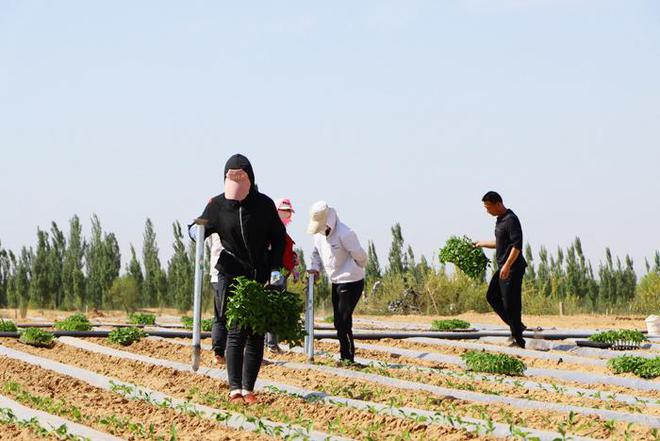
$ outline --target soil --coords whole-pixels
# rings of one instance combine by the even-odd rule
[[[22,390],[32,395],[51,399],[56,402],[63,401],[58,407],[62,409],[63,417],[103,432],[131,439],[135,437],[135,433],[131,432],[128,426],[102,424],[101,420],[115,416],[118,420],[127,419],[134,423],[142,424],[146,428],[153,424],[156,431],[156,437],[162,436],[168,439],[174,424],[178,440],[197,440],[201,438],[212,440],[265,440],[269,438],[253,433],[246,433],[231,429],[209,420],[181,413],[171,409],[167,409],[139,400],[130,400],[120,395],[95,387],[71,377],[66,376],[17,360],[0,356],[0,381],[6,395],[17,400],[6,388],[9,382],[19,384]],[[34,407],[28,402],[22,402],[29,407]],[[80,413],[69,409],[76,407]],[[39,409],[51,413],[50,409]]]
[[[223,409],[239,411],[248,415],[286,423],[313,423],[315,429],[363,439],[370,435],[374,439],[390,439],[403,433],[408,432],[412,439],[445,439],[453,441],[477,439],[490,439],[490,437],[482,437],[459,430],[433,425],[428,425],[398,418],[321,403],[310,403],[301,398],[277,393],[262,393],[258,395],[259,404],[254,406],[235,405],[227,402],[228,390],[226,384],[212,379],[194,374],[98,354],[70,347],[58,342],[50,351],[23,345],[14,341],[2,339],[0,343],[30,353],[87,369],[98,373],[160,391],[172,396],[185,399]],[[183,361],[176,357],[172,358],[167,354],[182,352],[181,359],[188,361],[189,357],[183,355],[183,347],[178,351],[173,351],[172,345],[162,342],[154,342],[169,345],[149,353],[153,356]],[[127,349],[140,354],[138,347],[148,347],[148,341],[143,340]],[[203,361],[208,364],[212,361],[209,354],[205,354]]]
[[[262,366],[261,377],[288,384],[325,392],[329,394],[399,406],[408,406],[457,415],[479,418],[489,417],[498,422],[548,430],[556,430],[568,420],[568,413],[547,411],[523,410],[508,405],[494,404],[483,405],[468,402],[449,396],[440,396],[420,391],[413,393],[393,387],[384,386],[366,381],[342,378],[305,369],[299,370],[292,370],[273,365]],[[626,430],[637,440],[654,439],[649,428],[638,426],[627,427],[627,423],[617,422],[610,428],[602,418],[577,414],[572,418],[570,433],[597,438],[624,437]],[[94,370],[108,370],[107,375],[118,375],[120,364],[129,363],[135,368],[143,363],[122,360],[73,348],[65,348],[59,343],[53,350],[30,348],[30,351],[39,351],[53,358],[63,358],[65,362]],[[189,348],[181,347],[172,348],[167,342],[142,340],[139,345],[129,347],[129,351],[177,361],[187,360],[190,353]],[[182,389],[182,376],[193,375],[185,373],[172,373],[171,370],[154,366],[143,365],[140,370],[147,370],[145,376],[137,372],[132,374],[133,380],[140,377],[140,384],[169,378],[170,387]],[[196,387],[206,380],[194,375],[191,379]],[[215,387],[226,391],[226,386],[209,379]],[[210,354],[206,354],[203,363],[209,363]],[[161,387],[144,384],[155,389],[165,390]],[[173,375],[177,377],[176,381],[170,380]],[[100,367],[110,364],[111,368]]]

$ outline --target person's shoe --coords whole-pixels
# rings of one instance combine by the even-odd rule
[[[278,346],[280,345],[276,345],[272,346],[268,346],[268,351],[274,354],[282,354],[285,352]]]
[[[225,357],[222,356],[218,354],[215,354],[215,364],[220,365],[225,365],[226,363]]]
[[[229,402],[232,403],[237,404],[245,403],[243,395],[241,393],[231,394],[230,392]]]
[[[264,358],[262,358],[261,365],[264,366],[271,365],[274,363]]]
[[[525,340],[518,340],[514,341],[507,346],[511,347],[516,347],[524,349],[526,345]]]
[[[258,400],[256,396],[253,392],[246,393],[248,394],[243,395],[243,399],[245,403],[249,405],[253,405],[258,403]]]

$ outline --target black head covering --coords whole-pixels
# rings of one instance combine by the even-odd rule
[[[240,169],[244,170],[247,174],[253,187],[255,184],[255,179],[254,174],[251,163],[246,156],[239,154],[235,154],[228,159],[225,165],[224,172],[224,176],[225,178],[229,169]]]

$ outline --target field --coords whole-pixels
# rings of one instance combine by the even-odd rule
[[[615,351],[574,347],[571,340],[528,339],[528,349],[509,348],[502,337],[450,340],[420,337],[402,339],[356,340],[359,365],[337,365],[338,344],[332,339],[316,340],[316,363],[309,365],[299,347],[278,355],[267,353],[268,362],[263,364],[257,387],[259,403],[251,405],[229,403],[225,369],[213,363],[208,340],[204,340],[202,366],[196,374],[190,368],[190,339],[147,337],[129,346],[118,346],[103,338],[59,337],[50,349],[26,345],[14,338],[0,338],[0,439],[88,439],[173,440],[356,439],[366,440],[587,439],[660,440],[660,379],[640,378],[630,373],[614,374],[607,365],[608,359],[620,354]],[[537,334],[560,330],[643,328],[643,317],[581,316],[577,317],[525,317],[528,328],[542,328]],[[434,317],[388,316],[364,316],[355,318],[355,333],[430,329]],[[471,351],[509,355],[527,366],[523,376],[469,371],[462,356]],[[494,329],[500,325],[491,314],[466,314],[459,316],[477,329]],[[66,312],[30,311],[25,323],[44,323],[65,318]],[[122,313],[88,313],[93,324],[126,322]],[[158,324],[174,326],[180,323],[175,311],[159,311]],[[658,345],[648,343],[634,353],[649,358],[660,354]],[[12,311],[3,310],[2,316],[13,319]],[[319,316],[318,327],[328,326]]]

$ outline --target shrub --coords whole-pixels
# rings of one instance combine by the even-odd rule
[[[660,376],[660,357],[656,357],[651,359],[642,357],[625,355],[608,360],[608,366],[615,374],[628,373],[632,373],[640,377],[652,379]]]
[[[0,319],[0,332],[17,332],[17,327],[13,321],[9,320]]]
[[[482,249],[475,247],[472,240],[466,236],[461,237],[453,236],[447,240],[445,245],[440,251],[439,259],[441,263],[451,262],[459,269],[472,278],[478,280],[483,280],[489,261]]]
[[[467,365],[468,369],[477,372],[491,373],[495,374],[514,375],[518,376],[523,374],[526,369],[525,363],[518,359],[504,354],[500,354],[476,351],[468,351],[461,356]]]
[[[272,290],[265,289],[262,285],[255,281],[240,276],[231,287],[233,293],[227,302],[227,325],[231,326],[235,321],[242,328],[250,328],[254,333],[261,334],[272,331],[281,341],[285,341],[294,346],[301,346],[305,335],[302,314],[304,306],[302,300],[297,294],[286,291]]]
[[[51,332],[44,331],[38,328],[27,328],[22,330],[19,337],[19,341],[25,344],[37,347],[41,347],[50,348],[54,345],[54,336]]]
[[[140,340],[143,336],[147,335],[143,331],[138,328],[132,327],[125,327],[121,328],[117,328],[110,332],[108,336],[108,340],[112,343],[117,344],[124,346],[128,346],[135,342]]]
[[[154,314],[146,313],[130,313],[128,316],[128,320],[130,324],[145,325],[155,325],[156,320],[156,316]]]
[[[54,323],[54,327],[61,330],[72,331],[88,331],[92,329],[92,325],[85,315],[81,313],[75,313],[62,321]]]
[[[457,319],[448,319],[446,320],[434,320],[431,326],[432,330],[441,331],[457,329],[467,329],[471,326],[469,322],[463,320]]]

